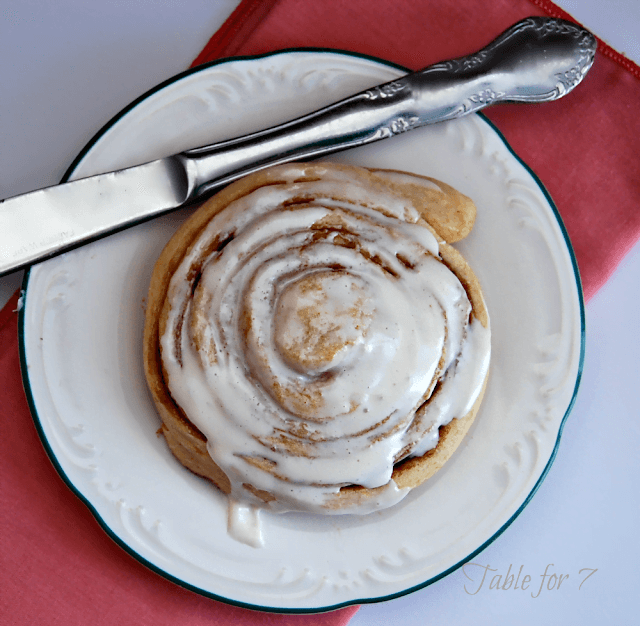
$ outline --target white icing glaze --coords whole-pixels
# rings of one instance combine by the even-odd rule
[[[471,306],[459,279],[440,261],[437,241],[408,199],[355,184],[345,172],[334,172],[329,180],[295,183],[300,171],[293,165],[288,184],[265,186],[242,198],[213,218],[171,279],[168,295],[171,304],[166,331],[161,338],[161,354],[172,397],[207,438],[210,455],[232,481],[232,501],[263,506],[275,511],[300,510],[328,513],[364,513],[393,505],[407,494],[390,479],[395,461],[410,455],[422,455],[438,443],[438,427],[468,412],[479,394],[488,368],[490,334],[478,321],[469,322]],[[347,508],[326,509],[327,500],[343,486],[352,484],[379,489],[371,500]],[[195,285],[191,268],[213,241],[226,242],[220,250],[212,250]],[[230,512],[230,528],[240,528],[242,515]],[[257,489],[276,497],[266,504],[254,494]],[[437,393],[428,401],[437,382]]]
[[[253,504],[248,504],[236,501],[230,497],[228,505],[228,531],[231,536],[238,541],[252,547],[259,548],[264,546],[264,540],[262,532],[262,525],[260,519],[260,508]]]

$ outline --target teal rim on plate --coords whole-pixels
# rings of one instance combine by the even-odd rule
[[[527,171],[544,195],[561,231],[572,264],[579,306],[580,323],[580,349],[576,379],[571,399],[560,424],[553,450],[538,480],[517,510],[492,536],[461,560],[443,572],[421,583],[388,595],[355,599],[333,605],[308,608],[284,608],[256,605],[227,598],[179,579],[150,562],[119,537],[102,518],[90,500],[84,495],[63,470],[45,434],[32,389],[27,364],[25,337],[26,309],[28,305],[30,268],[25,273],[22,288],[23,304],[19,312],[19,332],[20,362],[23,382],[28,402],[37,431],[47,454],[62,479],[76,495],[81,499],[104,530],[115,542],[143,565],[167,579],[185,588],[207,597],[240,607],[287,614],[325,612],[354,605],[386,601],[417,591],[447,576],[476,556],[502,534],[528,504],[545,478],[556,456],[566,420],[574,405],[582,374],[585,349],[585,316],[584,301],[578,267],[571,243],[560,215],[551,197],[538,177],[511,148],[498,128],[482,114],[477,114],[500,139],[511,154]],[[237,61],[258,59],[296,52],[329,53],[361,58],[387,67],[409,72],[406,68],[371,56],[336,50],[320,48],[295,48],[262,55],[237,57],[218,60],[185,71],[161,83],[136,99],[116,115],[96,133],[81,151],[67,170],[60,182],[66,182],[93,147],[108,130],[137,106],[151,96],[185,78],[214,66]]]

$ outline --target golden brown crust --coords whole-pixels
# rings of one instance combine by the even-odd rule
[[[440,256],[445,264],[459,279],[465,290],[472,306],[472,315],[479,320],[483,327],[487,328],[489,324],[489,318],[479,282],[472,269],[462,255],[453,247],[445,243],[440,244]]]
[[[163,333],[167,316],[169,283],[172,275],[197,238],[200,232],[214,215],[236,200],[263,186],[284,182],[281,169],[276,167],[252,175],[227,187],[199,208],[178,230],[163,250],[154,268],[148,296],[144,333],[143,354],[145,373],[153,399],[163,423],[161,430],[172,452],[181,463],[193,472],[210,480],[225,493],[229,494],[231,488],[229,479],[208,454],[206,437],[186,417],[171,397],[165,384],[160,355],[159,338]],[[296,181],[317,180],[327,168],[348,171],[365,180],[369,186],[387,189],[391,186],[409,196],[422,217],[442,241],[453,242],[465,237],[472,228],[475,217],[475,207],[470,200],[449,186],[433,179],[424,179],[435,183],[442,191],[431,191],[419,185],[404,185],[396,180],[391,182],[382,170],[370,170],[335,164],[301,164],[302,174]],[[477,413],[485,388],[468,415],[454,420],[440,429],[440,438],[437,447],[421,457],[404,460],[394,468],[393,477],[399,488],[414,488],[435,474],[452,455],[463,439]],[[473,314],[486,328],[488,319],[480,286],[473,272],[462,256],[453,247],[441,242],[441,255],[444,262],[457,275],[467,292],[472,306]],[[342,489],[327,506],[338,509],[374,496],[377,490],[353,486]],[[257,491],[250,485],[243,486],[267,502],[271,497],[269,493]]]
[[[371,170],[374,175],[381,177],[387,185],[410,197],[424,220],[429,223],[445,242],[454,243],[466,237],[472,230],[476,216],[476,207],[472,200],[449,185],[434,178],[412,174],[412,177],[430,182],[440,190],[416,184],[403,184],[390,179],[384,174],[404,174],[396,170]]]

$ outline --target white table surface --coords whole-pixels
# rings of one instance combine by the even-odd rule
[[[424,589],[404,597],[362,607],[351,622],[352,626],[438,623],[443,624],[599,625],[638,623],[636,604],[640,585],[640,547],[637,530],[640,513],[640,428],[638,358],[640,351],[640,331],[636,311],[640,281],[640,243],[629,254],[608,284],[588,303],[586,357],[581,389],[573,412],[567,422],[554,465],[533,500],[504,533],[466,566],[467,577],[462,569]],[[236,6],[238,0],[158,0],[151,11],[148,0],[117,0],[101,3],[82,0],[3,0],[0,15],[0,199],[57,182],[78,152],[103,124],[138,95],[188,66],[212,34]],[[640,63],[640,3],[635,0],[562,0],[557,3],[619,51]],[[531,576],[530,589],[488,589],[490,576],[507,573],[509,567]],[[21,283],[21,272],[0,278],[0,306]],[[543,573],[569,575],[559,588],[539,590]],[[482,588],[479,577],[486,566],[491,568]]]

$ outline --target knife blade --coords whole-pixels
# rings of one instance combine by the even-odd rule
[[[185,205],[203,200],[221,187],[248,174],[272,165],[317,157],[380,140],[428,124],[455,119],[499,102],[547,102],[567,95],[584,77],[594,61],[596,41],[592,34],[573,23],[553,18],[530,17],[515,24],[477,53],[437,64],[354,95],[314,112],[278,126],[241,137],[194,149],[141,165],[61,184],[0,201],[0,276],[7,273]]]

